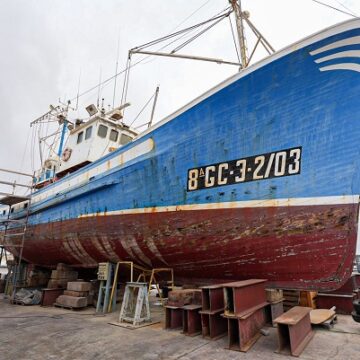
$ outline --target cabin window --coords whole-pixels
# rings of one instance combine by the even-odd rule
[[[3,210],[2,215],[6,215],[6,210]]]
[[[15,209],[13,206],[11,209],[11,213],[13,213]]]
[[[28,207],[28,203],[27,202],[23,204],[25,205],[23,205],[24,209],[27,209]]]
[[[89,139],[91,137],[92,133],[92,126],[91,126],[87,128],[85,132],[85,140]]]
[[[108,128],[105,126],[101,124],[100,123],[98,130],[98,136],[102,138],[106,138]]]
[[[81,143],[83,139],[84,132],[83,131],[79,133],[77,139],[77,144]]]
[[[129,135],[123,134],[121,134],[120,140],[120,144],[123,145],[124,145],[132,141],[132,139]]]
[[[116,142],[118,139],[118,131],[112,129],[110,133],[110,138],[108,138],[112,141]]]

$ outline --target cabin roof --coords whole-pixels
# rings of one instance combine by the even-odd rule
[[[89,120],[74,128],[70,133],[71,135],[77,133],[82,130],[89,126],[99,121],[105,123],[109,126],[115,127],[115,128],[129,131],[130,133],[134,134],[134,136],[138,135],[138,133],[124,124],[107,119],[103,117],[98,116],[94,116],[94,117],[89,119]]]

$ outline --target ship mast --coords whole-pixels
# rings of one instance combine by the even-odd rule
[[[243,12],[241,6],[241,0],[228,0],[232,8],[235,15],[236,23],[240,52],[240,60],[242,65],[240,70],[246,68],[250,63],[259,45],[262,45],[266,52],[270,55],[275,52],[275,50],[262,34],[249,19],[250,14],[246,11]],[[252,51],[248,57],[248,51],[246,41],[244,26],[244,21],[249,28],[254,34],[256,36],[257,40]]]
[[[247,49],[245,40],[245,36],[243,20],[243,15],[241,7],[241,0],[229,0],[230,3],[233,9],[235,15],[238,38],[239,43],[240,55],[242,66],[242,68],[246,68],[248,65],[248,60]]]

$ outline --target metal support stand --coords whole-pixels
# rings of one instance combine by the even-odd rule
[[[101,280],[100,284],[97,304],[96,311],[97,313],[101,312],[104,313],[114,311],[116,307],[116,296],[117,286],[116,282],[112,281],[115,275],[115,264],[109,263],[107,276],[107,280]],[[114,295],[115,294],[112,298],[111,306],[109,305],[110,289]]]
[[[151,320],[150,311],[147,283],[128,282],[126,285],[125,292],[120,313],[119,318],[119,322],[129,322],[133,324],[133,326],[139,325],[140,323]]]

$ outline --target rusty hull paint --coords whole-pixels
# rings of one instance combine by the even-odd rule
[[[53,266],[60,261],[79,267],[96,267],[99,262],[106,261],[131,260],[138,264],[149,267],[173,267],[177,279],[205,279],[204,283],[255,278],[267,278],[272,286],[287,288],[310,289],[329,291],[341,287],[351,274],[356,242],[358,205],[354,204],[345,205],[232,209],[197,211],[179,211],[164,213],[98,216],[58,222],[30,227],[28,231],[23,254],[24,258],[30,262],[45,266]],[[8,248],[16,254],[16,249]]]

